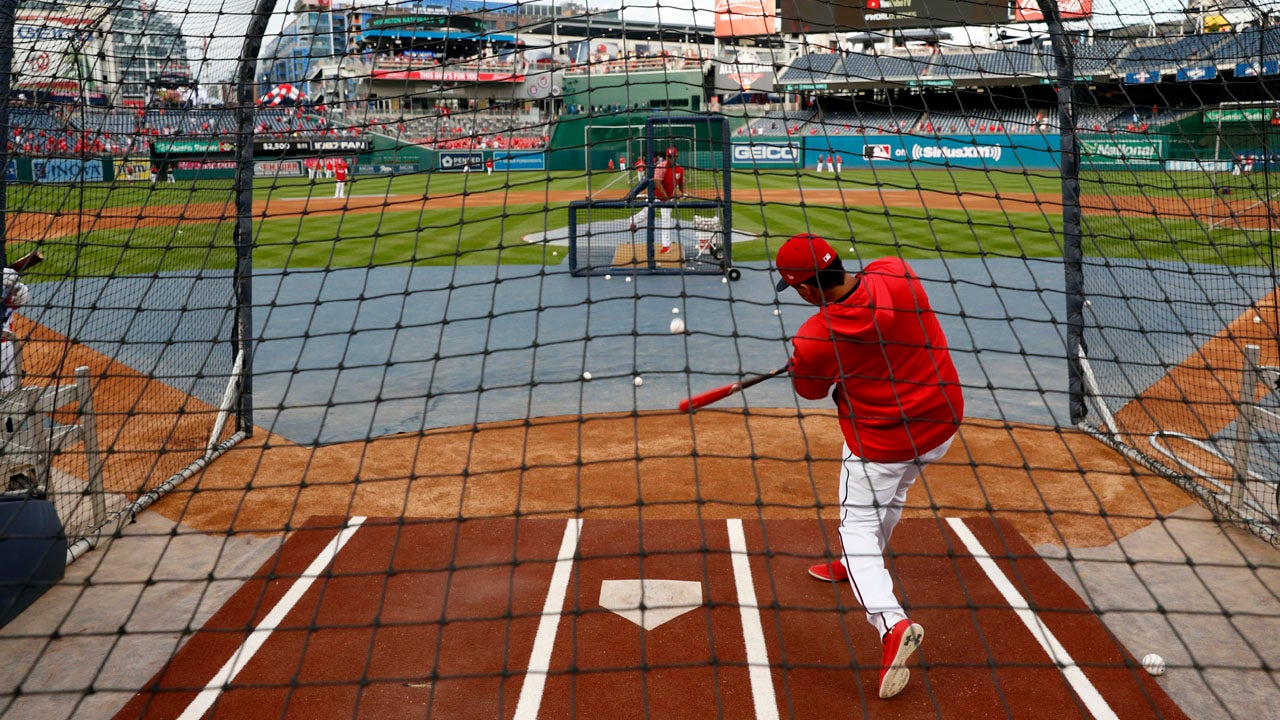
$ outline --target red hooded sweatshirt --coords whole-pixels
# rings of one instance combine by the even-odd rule
[[[819,399],[831,393],[839,411],[841,427],[849,449],[859,457],[876,462],[906,462],[939,446],[956,432],[963,416],[963,394],[944,334],[919,279],[903,259],[883,258],[865,265],[854,292],[840,302],[826,305],[802,325],[794,339],[791,372],[795,392],[806,399]]]

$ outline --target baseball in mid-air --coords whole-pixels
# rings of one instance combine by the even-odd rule
[[[1142,666],[1148,673],[1154,676],[1162,675],[1165,672],[1166,666],[1164,659],[1160,655],[1153,653],[1148,653],[1142,657]]]
[[[643,384],[643,378],[640,376],[635,376],[633,380],[633,384],[638,387]]]
[[[582,375],[582,379],[585,381],[590,381],[592,378],[592,374],[588,371],[584,371]]]
[[[673,317],[668,328],[672,334],[679,334],[684,332],[686,327],[682,318],[678,317]]]

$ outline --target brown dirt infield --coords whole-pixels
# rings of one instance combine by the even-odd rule
[[[312,515],[459,517],[535,515],[638,518],[748,517],[829,519],[836,516],[836,471],[841,440],[833,414],[779,409],[745,413],[710,410],[691,415],[660,412],[552,418],[447,429],[311,448],[298,446],[262,430],[153,507],[162,514],[204,532],[279,533],[299,526]],[[907,516],[986,515],[1009,520],[1032,542],[1080,547],[1105,545],[1193,502],[1189,496],[1076,430],[969,420],[947,459],[930,470],[911,496]],[[66,380],[77,365],[89,365],[98,385],[99,436],[106,455],[107,489],[134,496],[187,464],[206,443],[214,409],[43,328],[19,322],[30,385]],[[1057,213],[1058,197],[874,189],[823,191],[766,190],[743,201]],[[436,197],[315,198],[254,203],[255,218],[525,203],[558,203],[580,198],[580,194],[523,191]],[[10,242],[41,240],[91,229],[227,220],[231,207],[222,205],[112,209],[96,215],[23,213],[10,216]],[[83,458],[73,452],[58,459],[63,469],[83,477]]]

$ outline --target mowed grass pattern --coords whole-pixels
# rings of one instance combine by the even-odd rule
[[[1061,257],[1060,179],[1053,173],[911,170],[847,171],[840,175],[770,171],[732,173],[739,199],[755,189],[796,191],[796,202],[734,202],[734,228],[759,236],[757,241],[734,243],[734,262],[767,261],[780,242],[796,232],[811,232],[848,244],[854,256],[864,259],[897,254],[908,258]],[[584,173],[429,173],[355,178],[348,186],[348,196],[420,196],[426,198],[421,209],[302,215],[255,222],[255,268],[332,268],[378,265],[423,265],[560,264],[568,255],[562,246],[525,242],[527,236],[567,226],[567,202],[433,208],[429,198],[499,192],[565,192],[585,197],[588,184]],[[47,240],[43,244],[48,260],[28,277],[96,276],[232,268],[232,222],[103,230]],[[1229,264],[1258,262],[1256,242],[1235,229],[1210,229],[1193,221],[1178,221],[1179,227],[1158,218],[1086,218],[1086,241],[1095,242],[1110,256],[1186,259],[1188,254]],[[160,185],[10,186],[10,211],[198,204],[219,203],[231,210],[232,184],[229,180]],[[801,189],[909,189],[931,193],[1022,194],[1042,199],[1044,212],[973,211],[868,205],[841,208],[799,203]],[[260,179],[255,183],[254,200],[332,197],[332,180]],[[1120,172],[1094,173],[1083,182],[1083,192],[1152,192],[1160,178]],[[1252,195],[1257,184],[1236,180],[1240,197]],[[1187,178],[1187,189],[1201,196],[1208,183]],[[1179,247],[1179,241],[1198,244],[1194,252]],[[26,250],[10,246],[8,253],[16,257]]]

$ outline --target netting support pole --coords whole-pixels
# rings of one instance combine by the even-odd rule
[[[7,214],[7,170],[9,162],[8,144],[7,139],[11,133],[9,109],[12,91],[12,67],[14,51],[13,42],[16,11],[18,0],[0,0],[0,138],[6,139],[0,146],[0,239],[7,238],[6,218]],[[4,247],[5,243],[0,241],[0,259],[3,263],[4,267],[8,267],[7,253]]]
[[[1057,0],[1037,0],[1049,30],[1057,72],[1057,95],[1060,131],[1060,165],[1062,196],[1062,237],[1066,300],[1068,384],[1071,422],[1080,424],[1087,415],[1087,410],[1080,357],[1087,349],[1084,344],[1084,290],[1078,147],[1073,95],[1075,85],[1074,64],[1074,46],[1063,28]]]
[[[254,107],[256,99],[255,71],[265,32],[275,5],[275,0],[257,0],[246,33],[236,70],[236,102],[234,112],[236,127],[234,192],[236,217],[234,239],[236,256],[234,282],[236,316],[233,329],[234,354],[239,364],[239,392],[236,404],[236,430],[248,437],[253,433],[252,398],[253,384],[252,255],[254,245],[253,226],[254,150]]]
[[[238,352],[235,359],[226,388],[220,402],[216,419],[206,447],[206,456],[212,453],[224,428],[233,403],[237,396],[237,392],[243,372],[244,352]]]
[[[247,437],[246,433],[237,432],[214,448],[211,452],[193,462],[125,507],[106,515],[105,519],[84,532],[81,537],[69,544],[66,556],[66,564],[70,564],[83,555],[98,546],[103,537],[114,537],[127,525],[133,522],[135,517],[163,496],[205,468],[213,461]]]

